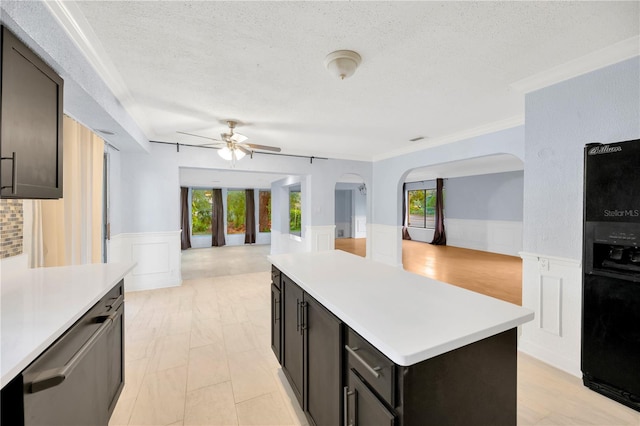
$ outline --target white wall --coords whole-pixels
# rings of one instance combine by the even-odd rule
[[[583,194],[583,146],[592,142],[613,142],[640,138],[640,56],[619,63],[528,94],[525,99],[526,121],[526,141],[524,185],[523,274],[523,305],[536,311],[536,320],[524,325],[520,345],[521,349],[553,365],[576,375],[580,375],[581,279]]]

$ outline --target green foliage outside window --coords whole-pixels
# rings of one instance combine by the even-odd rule
[[[212,190],[204,190],[194,189],[192,192],[191,210],[192,214],[192,235],[204,235],[211,234],[212,208]]]
[[[434,228],[435,224],[436,189],[421,189],[419,190],[409,190],[408,193],[409,217],[408,225],[412,227],[430,228]]]
[[[267,233],[271,232],[271,191],[259,191],[259,232]]]
[[[301,192],[298,190],[291,190],[289,196],[289,201],[290,219],[289,228],[290,232],[295,234],[300,235],[301,231]]]
[[[240,234],[245,232],[245,190],[229,190],[227,193],[227,234]]]

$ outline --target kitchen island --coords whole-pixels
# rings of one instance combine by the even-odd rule
[[[295,394],[312,424],[378,424],[401,425],[454,424],[516,424],[517,326],[533,319],[533,312],[521,307],[340,251],[270,255],[272,265],[272,345]]]
[[[1,348],[2,424],[37,424],[43,417],[52,422],[69,413],[79,422],[89,421],[93,424],[106,424],[122,387],[124,378],[122,350],[124,301],[123,277],[132,270],[135,264],[90,264],[76,266],[26,269],[11,274],[3,272],[1,290]],[[77,407],[69,411],[70,406]]]

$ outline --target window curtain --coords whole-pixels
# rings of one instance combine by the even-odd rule
[[[245,192],[245,244],[254,244],[256,240],[256,234],[255,211],[255,206],[254,189],[246,189]]]
[[[190,233],[190,211],[188,199],[189,189],[186,187],[181,187],[180,199],[181,209],[181,249],[184,250],[191,248]]]
[[[40,214],[42,221],[42,241],[44,260],[44,266],[63,266],[102,262],[103,176],[104,141],[90,130],[69,117],[64,116],[63,127],[63,198],[58,200],[42,200]]]
[[[435,230],[433,239],[431,244],[436,245],[446,245],[446,237],[444,224],[443,207],[443,178],[438,178],[436,182],[436,200],[435,223]]]
[[[407,197],[406,183],[403,183],[403,187],[402,192],[403,190],[402,205],[402,240],[411,240],[410,234],[409,234],[407,226],[407,201],[406,197]]]
[[[224,213],[222,195],[222,189],[213,189],[212,194],[212,246],[225,246]]]

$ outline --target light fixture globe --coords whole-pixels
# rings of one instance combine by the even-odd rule
[[[230,161],[238,160],[242,159],[245,155],[245,153],[236,148],[230,149],[230,148],[226,146],[218,150],[218,155],[225,160]]]
[[[325,66],[329,72],[342,80],[349,77],[354,74],[354,73],[361,62],[361,56],[356,52],[349,50],[338,50],[327,55],[324,61]]]

